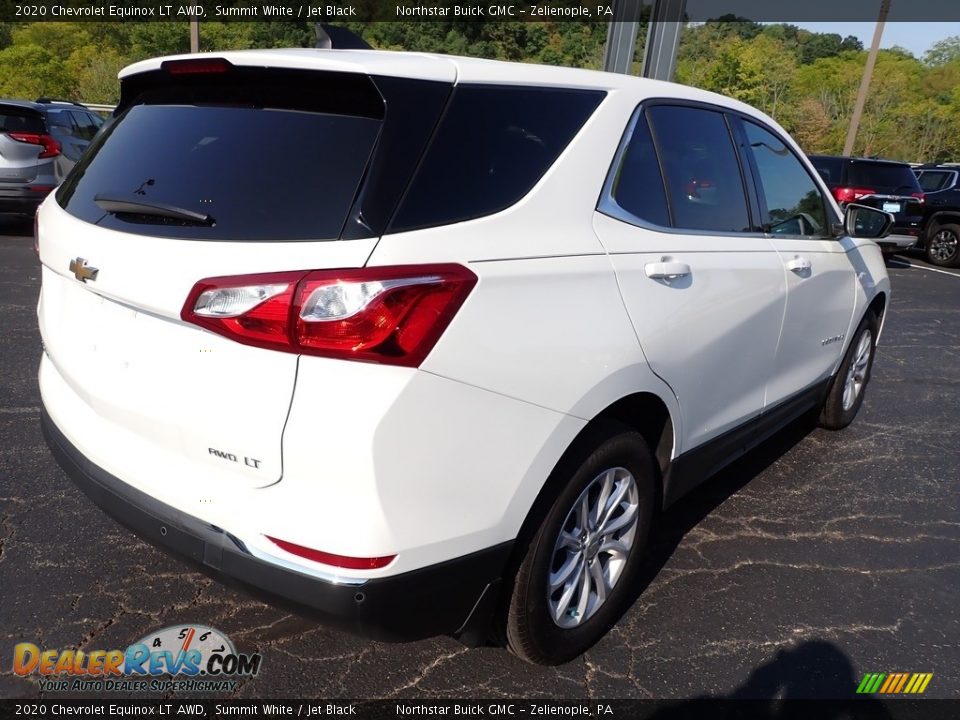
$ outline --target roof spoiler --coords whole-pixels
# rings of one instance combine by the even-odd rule
[[[330,25],[326,23],[318,22],[315,25],[316,42],[315,47],[321,49],[372,49],[372,47],[358,35],[344,27]]]

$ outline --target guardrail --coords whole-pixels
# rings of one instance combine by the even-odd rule
[[[87,103],[81,101],[81,104],[91,110],[97,112],[108,113],[112,113],[116,106],[115,105],[107,104]]]

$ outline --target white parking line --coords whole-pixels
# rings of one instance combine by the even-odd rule
[[[911,268],[925,270],[942,274],[958,278],[960,278],[960,273],[952,272],[945,270],[930,267],[922,265],[917,265],[904,261],[900,261],[899,258],[897,262],[888,261],[888,264],[893,267],[904,268]]]

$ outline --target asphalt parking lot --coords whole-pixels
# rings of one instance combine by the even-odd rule
[[[798,422],[676,505],[662,520],[647,569],[647,585],[613,632],[586,656],[559,668],[528,667],[499,648],[467,649],[446,637],[402,646],[368,642],[284,613],[193,573],[113,523],[71,485],[48,454],[39,431],[39,397],[35,377],[40,347],[35,315],[39,269],[30,237],[0,229],[0,697],[37,697],[37,680],[13,676],[10,660],[15,642],[33,642],[42,648],[119,649],[150,632],[172,624],[199,623],[225,631],[243,651],[263,653],[261,673],[237,687],[236,697],[409,698],[425,697],[536,698],[849,697],[865,672],[933,672],[926,697],[958,697],[960,684],[960,271],[929,271],[915,257],[890,263],[894,297],[864,409],[850,429],[834,434]]]

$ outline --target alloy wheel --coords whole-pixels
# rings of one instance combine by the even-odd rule
[[[842,402],[844,411],[850,410],[860,395],[866,382],[867,374],[869,367],[872,345],[872,335],[869,330],[865,330],[861,336],[846,376]]]
[[[562,628],[577,627],[593,616],[606,600],[621,576],[636,537],[639,517],[639,493],[635,477],[624,467],[607,469],[595,477],[587,486],[570,509],[555,542],[547,588],[547,596],[550,615],[556,625]]]
[[[940,263],[947,263],[953,260],[957,254],[960,241],[955,233],[947,229],[940,229],[929,242],[929,253],[932,259]]]

